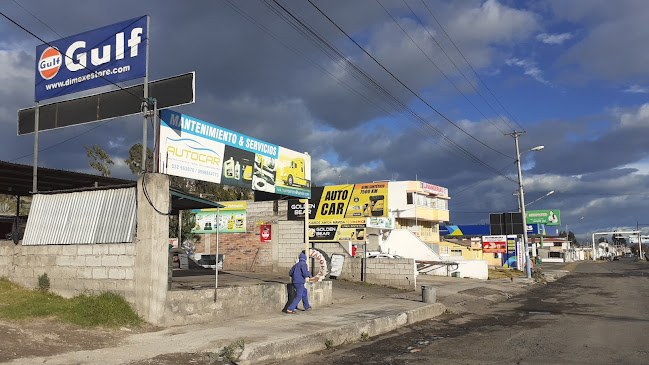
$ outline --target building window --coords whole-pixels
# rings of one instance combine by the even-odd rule
[[[440,252],[438,253],[441,255],[449,255],[449,247],[447,246],[440,246],[439,249]]]
[[[451,252],[451,256],[462,256],[462,250],[460,249],[452,249]]]
[[[407,204],[413,204],[413,193],[407,193]]]

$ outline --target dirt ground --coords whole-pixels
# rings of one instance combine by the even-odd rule
[[[52,318],[45,320],[19,321],[16,322],[0,320],[0,364],[22,357],[46,357],[68,352],[118,346],[131,334],[157,331],[162,329],[148,324],[136,329],[120,328],[116,329],[106,328],[85,328],[74,325],[61,323]],[[404,293],[404,290],[375,285],[366,285],[340,280],[333,280],[335,301],[343,302],[350,297],[360,295],[370,298]],[[130,365],[140,365],[153,364],[160,365],[193,364],[200,365],[228,363],[227,359],[219,358],[218,354],[206,353],[174,353],[132,363]],[[231,286],[256,284],[260,282],[288,282],[288,277],[270,274],[235,272],[224,272],[219,275],[220,286]],[[175,276],[172,290],[185,290],[213,286],[214,274],[204,275],[189,271]]]
[[[89,329],[73,325],[61,323],[53,319],[42,320],[24,321],[15,322],[11,321],[0,321],[0,362],[5,362],[18,358],[29,356],[50,356],[71,351],[88,350],[112,346],[131,334],[141,332],[155,331],[157,327],[146,325],[135,330],[124,329],[93,328]]]

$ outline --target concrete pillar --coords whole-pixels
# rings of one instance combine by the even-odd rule
[[[170,210],[169,177],[163,174],[148,173],[138,177],[137,190],[138,205],[137,210],[136,252],[135,269],[135,302],[137,312],[147,321],[154,324],[161,323],[165,311],[167,294],[169,216],[160,213],[166,213]]]

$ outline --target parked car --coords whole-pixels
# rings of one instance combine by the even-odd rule
[[[368,252],[366,255],[367,258],[403,258],[402,256],[385,253],[375,252]]]

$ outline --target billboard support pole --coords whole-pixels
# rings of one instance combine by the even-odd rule
[[[159,172],[158,163],[159,136],[159,124],[157,105],[157,99],[154,98],[153,121],[154,148],[153,153],[153,165],[152,167],[154,172]]]
[[[305,254],[307,257],[307,259],[310,255],[309,244],[309,200],[308,198],[304,198],[305,218],[304,226],[305,226],[304,232],[305,242]],[[308,265],[309,260],[306,260],[307,264],[307,271],[308,269],[309,263]]]
[[[149,55],[149,34],[147,31],[146,44],[145,73],[144,81],[143,94],[143,111],[144,115],[143,120],[143,132],[142,155],[142,162],[141,169],[144,173],[146,171],[147,149],[147,129],[148,107],[148,77]],[[147,30],[149,29],[150,23],[149,25],[150,19],[147,15]]]
[[[38,153],[38,141],[39,119],[39,103],[40,102],[36,101],[35,110],[35,114],[34,137],[34,151],[33,174],[33,181],[32,192],[35,193],[37,192],[37,175]]]

